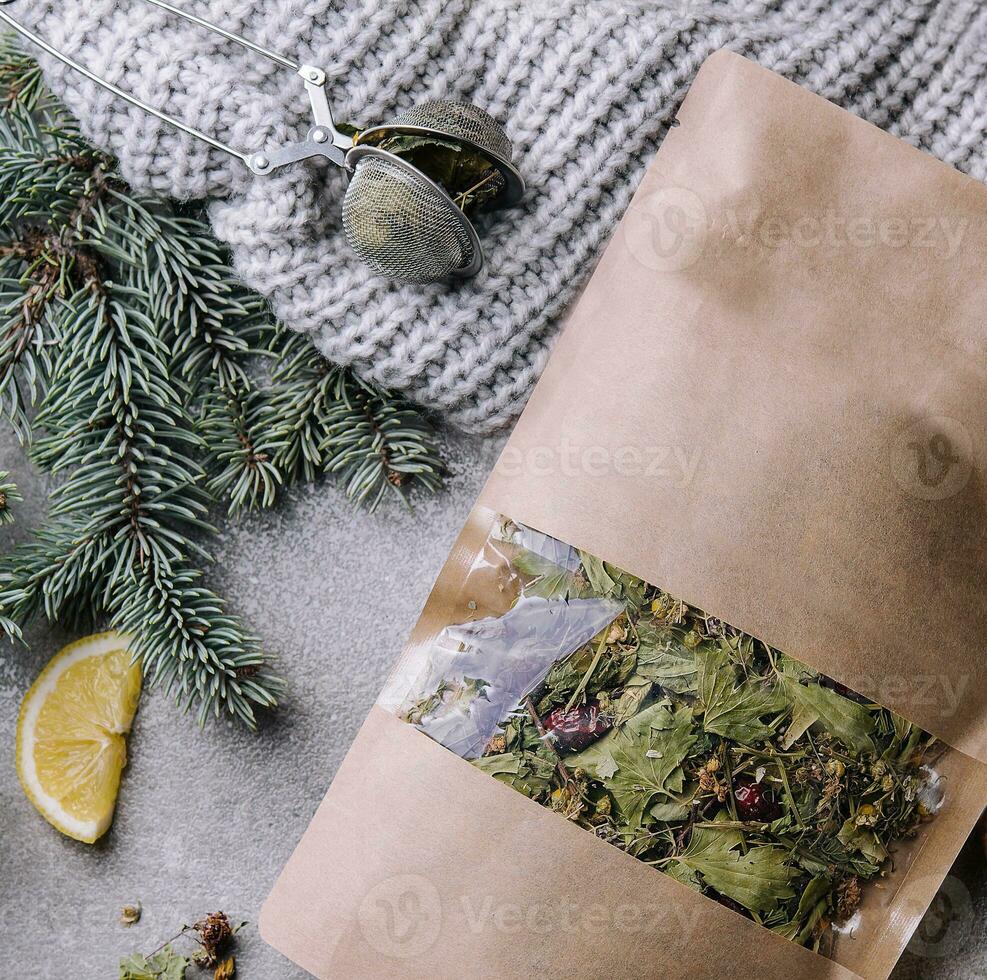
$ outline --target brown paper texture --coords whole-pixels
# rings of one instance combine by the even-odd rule
[[[632,572],[882,703],[979,760],[987,759],[987,538],[984,455],[987,450],[987,385],[983,317],[987,304],[987,187],[741,57],[720,52],[706,62],[587,289],[572,314],[548,366],[481,498],[486,505]]]
[[[937,765],[949,788],[948,806],[922,832],[914,848],[895,848],[897,871],[887,884],[869,888],[856,936],[838,943],[840,965],[772,934],[588,834],[479,771],[380,708],[375,708],[358,736],[331,789],[264,907],[260,923],[262,936],[318,977],[473,978],[548,976],[644,978],[748,977],[750,950],[758,950],[758,973],[768,978],[886,978],[983,807],[987,792],[987,768],[955,751]],[[494,513],[478,506],[472,513],[437,582],[407,651],[413,658],[446,624],[506,609],[495,565],[479,562]]]
[[[502,979],[513,978],[690,978],[714,975],[729,980],[747,980],[752,969],[746,952],[759,945],[759,959],[782,958],[789,974],[810,980],[849,980],[853,973],[757,926],[572,825],[481,772],[382,709],[374,707],[305,836],[263,909],[260,933],[319,978]]]
[[[987,801],[987,687],[979,649],[987,607],[981,458],[987,435],[987,395],[977,317],[987,293],[980,274],[987,249],[987,189],[736,55],[718,54],[706,63],[570,323],[502,459],[443,568],[405,654],[406,661],[449,623],[504,611],[495,573],[475,570],[495,510],[586,549],[731,623],[917,722],[955,747],[937,766],[947,782],[947,804],[911,847],[896,853],[897,869],[883,887],[869,889],[856,936],[838,943],[835,963],[788,942],[659,873],[478,771],[383,710],[375,707],[261,914],[262,936],[318,977],[747,977],[754,951],[764,978],[886,978]]]

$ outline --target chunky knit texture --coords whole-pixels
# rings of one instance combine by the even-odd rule
[[[383,281],[360,264],[341,237],[339,212],[345,181],[340,171],[305,163],[267,178],[255,178],[241,165],[139,112],[58,65],[46,63],[50,82],[80,119],[87,136],[119,157],[124,176],[137,187],[183,198],[209,196],[215,230],[231,247],[242,278],[270,299],[286,325],[312,336],[326,356],[381,384],[400,389],[468,431],[489,431],[515,418],[545,362],[562,313],[595,263],[704,57],[723,46],[749,56],[980,179],[987,177],[987,6],[978,0],[762,0],[664,3],[629,0],[180,0],[188,9],[301,61],[327,68],[337,120],[372,125],[427,97],[473,100],[505,124],[530,190],[523,205],[480,222],[488,267],[467,284],[412,287]],[[304,134],[310,121],[300,78],[139,0],[24,0],[6,8],[87,65],[164,109],[246,151]]]

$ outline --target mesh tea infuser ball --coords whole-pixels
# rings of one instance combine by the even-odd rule
[[[426,101],[390,122],[365,130],[353,138],[337,130],[327,96],[325,70],[300,64],[161,0],[146,0],[298,73],[302,79],[310,100],[314,124],[304,140],[264,152],[244,153],[162,112],[99,76],[59,51],[0,9],[0,20],[58,60],[115,95],[209,145],[241,160],[255,175],[262,176],[303,159],[323,158],[346,170],[351,177],[342,203],[345,238],[360,258],[380,274],[409,283],[428,284],[450,277],[469,278],[483,268],[482,248],[469,214],[516,204],[524,194],[524,182],[512,162],[512,145],[500,126],[486,112],[472,104],[442,100]],[[0,0],[1,7],[18,0]]]
[[[343,225],[349,245],[372,267],[409,282],[431,282],[449,275],[471,276],[482,266],[482,252],[474,227],[465,214],[470,197],[499,206],[515,204],[523,194],[523,183],[511,163],[511,144],[502,129],[486,112],[471,104],[434,99],[418,105],[392,122],[361,132],[346,157],[355,167],[343,204]],[[461,169],[472,160],[474,172],[465,181],[464,192],[454,199],[433,179],[424,176],[426,170],[386,149],[396,145],[433,154],[444,143],[454,143],[458,149],[445,157]]]

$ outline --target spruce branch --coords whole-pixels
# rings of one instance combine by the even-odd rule
[[[225,713],[254,727],[256,707],[273,707],[282,688],[253,637],[199,580],[208,556],[202,541],[210,533],[205,441],[194,417],[191,387],[175,366],[175,331],[189,325],[195,303],[207,310],[215,276],[197,279],[196,255],[181,257],[181,241],[160,242],[170,219],[164,206],[135,198],[116,175],[111,161],[80,143],[67,119],[56,120],[52,109],[42,125],[31,114],[5,113],[0,136],[0,389],[4,409],[26,441],[33,437],[31,456],[40,467],[61,477],[46,520],[30,541],[0,560],[0,630],[16,638],[36,615],[73,624],[101,618],[129,632],[149,685],[163,684],[202,720]]]
[[[17,638],[32,619],[42,616],[76,627],[102,620],[130,634],[149,686],[162,685],[202,721],[226,715],[254,727],[257,709],[274,706],[283,688],[254,637],[205,583],[211,508],[222,504],[229,513],[273,506],[288,487],[332,474],[348,496],[373,508],[391,491],[438,487],[444,470],[428,420],[406,399],[378,389],[325,362],[310,342],[274,322],[263,300],[239,283],[198,208],[174,208],[134,194],[120,178],[111,159],[85,144],[64,109],[45,91],[35,64],[6,41],[0,45],[0,407],[40,468],[59,476],[48,516],[29,541],[0,559],[0,633]]]
[[[390,490],[402,496],[411,486],[433,491],[440,486],[446,470],[437,449],[434,432],[424,415],[402,396],[386,392],[325,361],[308,339],[282,330],[275,347],[280,361],[272,374],[271,396],[278,449],[273,460],[288,484],[300,480],[311,480],[321,473],[335,474],[348,497],[374,510]]]
[[[288,483],[313,481],[325,471],[325,456],[322,446],[327,434],[330,417],[336,403],[335,392],[337,369],[320,357],[308,339],[297,334],[284,331],[274,340],[278,362],[273,372],[270,397],[279,445],[273,460]]]
[[[26,443],[31,439],[30,408],[37,399],[42,382],[51,373],[48,307],[58,291],[61,267],[44,255],[44,244],[39,236],[27,236],[15,244],[0,244],[0,411],[9,418],[21,442]]]
[[[9,478],[9,472],[0,470],[0,526],[12,523],[14,519],[13,504],[23,499],[16,486]]]
[[[41,69],[33,59],[21,50],[19,43],[12,37],[3,34],[0,39],[0,107],[9,112],[19,108],[28,112],[37,112],[51,97],[44,84]]]
[[[283,682],[271,671],[255,637],[245,632],[237,619],[227,614],[224,601],[200,583],[201,571],[175,564],[167,572],[149,568],[128,576],[115,587],[110,604],[114,627],[132,636],[132,647],[141,660],[145,676],[155,685],[161,685],[188,710],[196,706],[199,724],[226,711],[251,728],[256,727],[255,707],[273,708],[283,690]]]
[[[208,486],[213,495],[227,498],[230,512],[234,516],[239,510],[273,506],[284,479],[272,460],[277,445],[269,435],[271,418],[270,406],[259,391],[249,390],[236,393],[215,392],[204,402],[201,429],[207,441],[212,471]]]
[[[336,373],[334,389],[335,405],[327,418],[326,433],[320,448],[325,455],[325,470],[340,477],[349,498],[375,509],[390,488],[402,495],[405,488],[411,481],[434,490],[440,485],[444,468],[433,446],[430,427],[423,417],[405,400],[379,389],[344,371]]]
[[[9,626],[4,630],[8,636],[20,638],[24,627],[41,614],[74,629],[90,625],[103,611],[103,594],[99,586],[104,576],[107,551],[105,538],[97,532],[86,532],[77,521],[69,519],[51,519],[35,529],[31,539],[0,560],[0,615]]]

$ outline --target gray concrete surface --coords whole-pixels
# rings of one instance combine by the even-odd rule
[[[353,510],[330,485],[296,492],[280,510],[224,527],[212,580],[280,658],[291,692],[281,711],[255,735],[219,725],[200,731],[160,694],[144,698],[136,721],[115,823],[107,838],[91,848],[62,837],[41,819],[21,792],[14,769],[14,734],[19,701],[45,661],[68,637],[45,626],[32,632],[30,650],[0,646],[0,980],[114,980],[120,956],[138,948],[147,952],[203,911],[221,909],[233,917],[255,921],[260,904],[314,811],[418,613],[438,569],[496,455],[498,445],[448,437],[447,454],[455,470],[445,493],[418,501],[412,514],[393,504],[372,515]],[[972,980],[987,977],[987,890],[982,852],[971,844],[952,872],[942,898],[894,975],[897,980]],[[0,468],[12,470],[29,499],[19,510],[19,525],[0,534],[0,549],[21,537],[44,510],[44,485],[29,468],[7,429],[0,427]],[[301,980],[307,975],[262,943],[253,926],[241,938],[238,976],[246,980]],[[127,930],[116,922],[120,906],[139,899],[145,910],[140,924]]]

